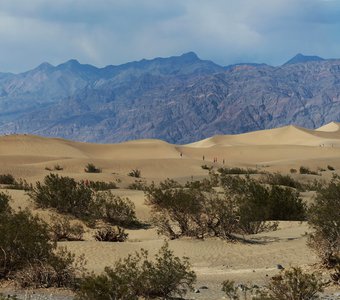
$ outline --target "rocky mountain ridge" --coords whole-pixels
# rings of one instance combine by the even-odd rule
[[[75,60],[56,66],[45,63],[30,71],[19,74],[0,73],[0,133],[29,133],[92,142],[116,142],[144,138],[158,138],[173,143],[184,144],[218,134],[238,133],[293,124],[309,128],[316,128],[332,121],[340,121],[340,60],[326,60],[313,56],[298,55],[282,66],[275,67],[264,64],[240,64],[224,67],[211,62],[199,59],[195,53],[190,52],[179,56],[134,62],[122,65],[99,68],[89,65],[84,65]]]

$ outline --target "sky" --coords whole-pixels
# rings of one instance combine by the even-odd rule
[[[101,67],[112,64],[116,65],[145,58],[166,57],[193,51],[202,59],[211,60],[221,65],[248,62],[266,63],[279,66],[299,52],[308,55],[318,55],[325,58],[340,58],[340,0],[0,0],[0,72],[22,72],[35,67],[44,61],[56,65],[71,59]]]

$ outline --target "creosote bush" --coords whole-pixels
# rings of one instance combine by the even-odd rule
[[[135,180],[135,182],[131,183],[128,187],[128,189],[136,190],[140,190],[142,191],[146,190],[147,186],[147,184],[145,180]]]
[[[265,290],[261,289],[256,285],[248,286],[250,285],[244,284],[240,284],[236,285],[234,281],[228,280],[226,280],[222,282],[222,290],[230,300],[241,300],[239,299],[248,300],[276,300],[272,298],[271,298]]]
[[[309,168],[304,166],[300,166],[299,170],[300,174],[307,174],[316,175],[320,175],[319,173],[315,171],[311,171]]]
[[[94,237],[96,241],[115,242],[123,242],[127,239],[128,235],[129,234],[125,233],[124,229],[118,226],[116,228],[111,226],[106,226],[104,227],[99,229],[95,232]]]
[[[221,175],[229,175],[252,174],[256,174],[263,173],[256,169],[248,168],[247,169],[236,167],[232,167],[234,168],[219,168],[218,171]]]
[[[279,274],[271,278],[265,288],[261,288],[256,285],[251,286],[244,284],[235,285],[234,281],[227,280],[222,283],[222,290],[230,300],[238,300],[242,299],[246,300],[250,299],[255,300],[312,300],[319,299],[318,294],[323,291],[325,285],[322,281],[320,276],[316,274],[312,274],[304,273],[299,267],[294,267],[290,269],[283,271]]]
[[[96,167],[93,163],[88,163],[85,168],[84,171],[87,173],[101,173],[102,171],[101,169]]]
[[[9,202],[11,198],[9,195],[2,192],[0,192],[0,219],[2,215],[3,217],[11,212],[11,209],[9,205]]]
[[[291,168],[290,171],[291,174],[293,174],[297,173],[297,170],[295,168]]]
[[[57,164],[55,165],[54,166],[54,170],[59,171],[63,170],[63,167],[58,164]]]
[[[85,274],[86,270],[85,266],[86,262],[83,255],[77,258],[73,253],[68,252],[66,248],[59,248],[51,258],[47,261],[37,261],[29,264],[24,268],[15,273],[15,279],[22,288],[47,288],[54,287],[59,288],[63,287],[66,288],[77,289],[81,278]]]
[[[150,260],[147,251],[142,250],[134,255],[130,255],[126,258],[117,262],[114,266],[105,268],[105,273],[98,275],[91,274],[83,279],[77,292],[76,299],[81,300],[136,300],[141,298],[146,299],[154,299],[159,298],[164,299],[168,299],[172,296],[184,296],[188,290],[193,290],[193,285],[196,280],[196,275],[191,269],[187,258],[181,259],[175,256],[166,243],[159,251],[154,260]]]
[[[115,182],[110,182],[96,181],[89,181],[85,182],[82,182],[85,184],[90,188],[96,191],[103,191],[113,189],[117,189],[117,186]]]
[[[308,222],[313,231],[309,238],[308,244],[318,255],[323,265],[329,268],[333,268],[339,271],[340,267],[340,178],[335,175],[329,184],[326,184],[317,191],[317,196],[314,203],[310,206],[308,213]],[[340,273],[338,273],[338,274],[340,278]]]
[[[22,287],[34,286],[32,287],[59,286],[71,287],[75,283],[77,266],[74,265],[75,259],[74,255],[65,250],[61,252],[56,252],[56,243],[50,240],[50,232],[46,223],[26,210],[15,213],[8,207],[9,196],[0,193],[0,279],[16,279]],[[52,273],[56,275],[51,276]]]
[[[301,199],[298,192],[297,192],[292,189],[274,185],[268,187],[264,186],[257,181],[247,176],[244,178],[237,176],[227,176],[221,176],[221,184],[225,189],[227,194],[234,198],[237,206],[237,214],[239,218],[239,227],[244,233],[251,234],[255,234],[262,231],[275,229],[277,225],[276,223],[268,223],[268,221],[287,220],[304,220],[306,211],[305,204]]]
[[[135,211],[135,206],[133,202],[127,198],[125,199],[115,195],[113,195],[111,191],[104,191],[95,194],[93,201],[93,211],[97,219],[101,219],[113,225],[117,225],[125,227],[139,227],[140,224],[137,219]]]
[[[93,203],[92,198],[93,192],[90,188],[83,184],[76,182],[73,178],[60,176],[57,174],[49,174],[44,179],[44,183],[37,182],[33,190],[29,192],[29,196],[33,199],[37,206],[43,208],[54,208],[61,213],[68,213],[76,217],[81,218],[91,217],[92,212],[92,205]]]
[[[319,299],[318,293],[322,292],[325,285],[322,281],[319,275],[313,274],[304,273],[301,269],[297,267],[292,268],[284,271],[280,274],[272,277],[267,287],[269,291],[269,295],[273,298],[270,299],[281,300],[285,300],[289,299],[294,300],[308,300]]]
[[[113,225],[128,226],[139,226],[134,209],[134,205],[130,200],[121,198],[113,195],[111,191],[105,191],[95,192],[89,185],[82,182],[76,182],[73,178],[60,176],[56,174],[48,174],[45,178],[43,183],[37,182],[35,187],[28,193],[38,207],[45,208],[54,208],[60,213],[69,214],[89,222],[97,219],[101,219]]]
[[[64,216],[53,216],[51,219],[50,230],[52,233],[52,238],[56,241],[81,241],[83,237],[84,231],[84,227],[79,223],[71,224],[71,220],[70,217]]]
[[[267,173],[263,175],[262,175],[259,180],[260,182],[272,185],[277,185],[290,187],[299,190],[304,190],[302,185],[301,184],[301,183],[296,180],[294,180],[291,176],[287,175],[283,175],[279,173]]]
[[[207,236],[218,236],[227,239],[234,239],[233,235],[238,222],[237,220],[235,204],[230,198],[220,195],[210,188],[208,193],[194,187],[185,188],[181,186],[176,182],[172,180],[166,180],[158,186],[151,184],[146,192],[147,198],[146,203],[151,206],[153,214],[153,222],[157,227],[159,233],[167,236],[171,239],[175,239],[184,236],[203,238]]]
[[[33,216],[27,211],[21,211],[17,213],[7,213],[1,215],[0,226],[0,278],[6,278],[12,275],[16,271],[25,267],[28,262],[33,262],[41,260],[48,260],[55,246],[50,240],[49,233],[47,225],[38,218]]]
[[[18,180],[13,177],[13,175],[9,174],[2,174],[4,175],[0,175],[0,184],[6,185],[5,188],[8,189],[24,190],[28,191],[28,190],[32,189],[32,185],[28,184],[26,180],[19,178]]]
[[[137,169],[135,169],[131,170],[128,174],[128,176],[134,177],[136,178],[140,178],[141,176],[141,170]]]
[[[158,187],[154,184],[150,185],[146,191],[147,198],[146,203],[151,206],[153,223],[157,226],[159,233],[168,236],[171,240],[184,236],[202,238],[214,236],[226,239],[234,239],[237,233],[255,234],[267,230],[275,230],[278,224],[274,221],[283,220],[305,220],[305,205],[299,196],[298,192],[291,188],[274,185],[267,187],[247,175],[243,178],[238,176],[221,175],[221,183],[225,190],[224,194],[218,193],[213,187],[213,181],[208,180],[189,182],[184,187],[172,180],[162,181]]]
[[[1,174],[0,177],[0,184],[3,184],[10,185],[15,183],[15,177],[14,179],[13,175],[9,174]]]
[[[327,169],[331,171],[334,171],[335,169],[333,166],[329,165],[327,165]]]

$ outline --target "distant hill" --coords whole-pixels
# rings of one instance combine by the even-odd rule
[[[102,68],[81,64],[74,59],[56,66],[45,63],[30,71],[19,74],[0,73],[0,133],[27,133],[93,142],[116,142],[144,138],[158,138],[173,143],[184,144],[218,134],[232,134],[293,124],[310,128],[316,128],[332,121],[340,121],[340,59],[325,60],[314,56],[297,55],[282,66],[275,67],[264,64],[240,64],[224,67],[209,61],[201,60],[193,51],[179,56],[138,61],[116,66],[109,66]]]
[[[306,56],[300,53],[298,54],[286,62],[284,65],[287,65],[299,63],[313,62],[316,61],[323,61],[324,59],[318,56]]]

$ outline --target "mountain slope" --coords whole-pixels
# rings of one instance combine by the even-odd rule
[[[118,66],[109,66],[101,69],[71,61],[56,67],[44,64],[33,70],[22,74],[8,76],[0,81],[0,89],[7,93],[0,97],[1,118],[0,129],[2,133],[17,132],[62,137],[75,140],[97,142],[116,142],[144,138],[158,138],[173,143],[184,144],[218,134],[232,134],[293,124],[310,128],[316,128],[332,121],[340,121],[340,60],[320,60],[286,64],[280,67],[273,67],[263,64],[243,64],[226,67],[219,66],[209,61],[200,60],[195,53],[188,53],[181,56],[138,61]]]
[[[300,53],[299,53],[284,64],[285,65],[287,65],[299,63],[303,63],[317,61],[323,61],[324,59],[318,56],[306,56]]]

